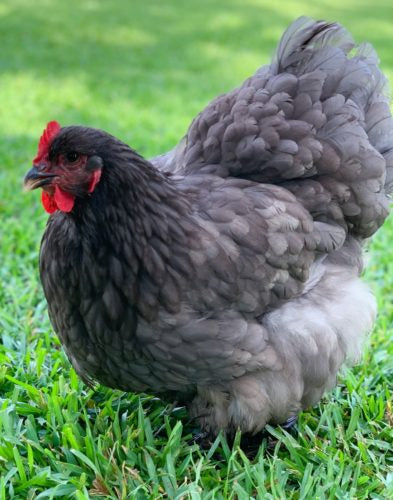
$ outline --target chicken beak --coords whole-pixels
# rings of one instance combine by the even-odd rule
[[[32,190],[45,185],[49,184],[56,175],[51,173],[40,171],[37,166],[33,166],[27,173],[24,179],[24,189],[27,191]]]

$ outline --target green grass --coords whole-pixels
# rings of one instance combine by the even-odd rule
[[[232,88],[268,60],[285,25],[301,14],[343,22],[359,40],[368,39],[377,48],[384,70],[393,82],[393,7],[390,1],[323,0],[319,2],[248,0],[84,1],[10,0],[0,3],[0,103],[0,237],[1,245],[0,290],[0,499],[93,498],[98,495],[108,498],[275,498],[314,499],[393,498],[393,350],[391,329],[393,317],[393,223],[389,220],[371,244],[366,278],[377,295],[380,315],[362,363],[342,375],[339,385],[319,406],[301,415],[298,436],[292,437],[282,430],[270,429],[270,439],[264,441],[255,459],[248,459],[236,443],[230,448],[220,436],[208,452],[188,444],[193,429],[184,410],[164,407],[159,400],[100,388],[95,394],[77,379],[50,327],[37,270],[38,247],[46,219],[36,193],[25,195],[21,189],[22,179],[35,155],[37,140],[46,122],[55,118],[62,124],[80,123],[106,129],[148,156],[167,150],[176,143],[195,114],[213,97]]]

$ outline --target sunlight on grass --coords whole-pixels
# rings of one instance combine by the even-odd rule
[[[393,9],[391,1],[324,0],[319,3],[257,0],[143,1],[112,0],[102,1],[5,0],[0,6],[1,33],[0,140],[0,239],[1,243],[0,290],[0,499],[53,498],[186,498],[237,499],[260,498],[393,498],[393,355],[392,332],[393,310],[393,220],[389,220],[371,243],[368,267],[365,276],[376,295],[381,313],[360,366],[344,371],[337,388],[317,407],[301,414],[297,437],[273,428],[254,459],[246,457],[236,441],[232,449],[220,435],[209,452],[188,443],[194,428],[183,409],[164,407],[158,399],[101,388],[95,392],[83,385],[71,368],[50,326],[38,274],[37,255],[46,217],[40,205],[38,193],[22,193],[22,178],[35,154],[39,136],[47,121],[55,118],[62,124],[80,123],[106,129],[149,157],[175,145],[195,115],[214,97],[238,85],[261,65],[267,63],[284,28],[296,17],[303,14],[344,23],[358,41],[368,40],[375,46],[387,75],[393,80]]]

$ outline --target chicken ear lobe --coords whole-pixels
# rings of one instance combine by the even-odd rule
[[[86,169],[90,171],[92,171],[92,176],[89,183],[88,190],[89,193],[92,193],[100,180],[102,171],[103,163],[103,159],[99,156],[95,155],[90,157],[86,165]]]
[[[91,193],[93,192],[96,186],[100,180],[102,171],[100,170],[102,169],[100,169],[93,171],[93,173],[91,179],[89,183],[88,192]]]

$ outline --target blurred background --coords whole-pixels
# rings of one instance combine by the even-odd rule
[[[93,0],[64,2],[53,0],[3,0],[0,4],[0,67],[1,73],[0,100],[1,154],[7,157],[12,149],[19,149],[24,155],[17,158],[26,161],[35,153],[35,144],[46,122],[54,118],[62,124],[83,124],[106,129],[129,143],[144,155],[152,155],[172,146],[185,131],[190,121],[210,99],[238,85],[258,67],[268,62],[283,31],[291,21],[301,15],[343,23],[358,41],[368,40],[376,48],[387,76],[393,80],[393,3],[389,0],[323,0],[316,2],[303,1],[241,0]]]

